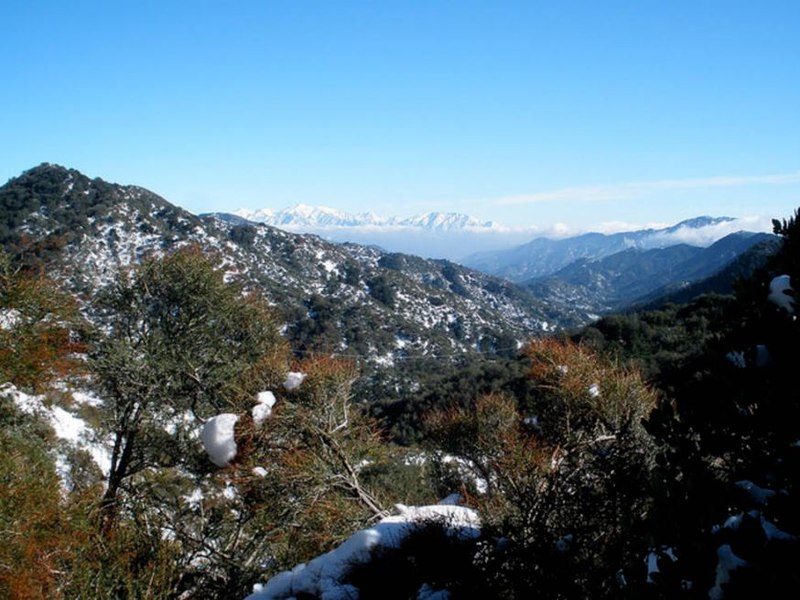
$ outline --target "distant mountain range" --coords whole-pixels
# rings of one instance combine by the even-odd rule
[[[406,218],[390,217],[382,217],[370,212],[353,214],[326,207],[314,207],[301,204],[281,210],[263,209],[256,210],[240,209],[231,213],[248,220],[290,230],[295,229],[306,234],[316,229],[325,230],[359,228],[402,229],[422,230],[430,232],[488,232],[506,232],[510,230],[491,221],[481,221],[461,213],[431,212]]]
[[[353,214],[331,208],[299,205],[281,210],[264,209],[258,210],[241,209],[229,214],[217,213],[217,217],[233,222],[238,219],[270,225],[294,233],[312,233],[330,241],[375,245],[387,251],[408,253],[428,258],[443,258],[515,281],[520,281],[552,273],[579,258],[600,258],[628,248],[661,248],[681,243],[697,246],[707,246],[727,235],[740,230],[767,231],[770,224],[763,222],[743,222],[727,217],[698,217],[661,229],[646,229],[615,234],[587,233],[570,237],[547,235],[542,227],[510,227],[494,221],[482,221],[464,214],[448,212],[430,212],[407,218],[385,217],[369,212]]]
[[[732,233],[742,230],[742,224],[730,217],[712,217],[704,216],[683,221],[675,225],[660,229],[647,229],[611,234],[591,233],[560,239],[537,238],[527,243],[509,249],[491,252],[476,253],[467,257],[461,262],[467,266],[514,281],[520,282],[552,274],[580,259],[598,260],[626,250],[643,250],[663,248],[683,244],[698,247],[705,247]]]
[[[731,283],[737,277],[750,275],[780,245],[777,236],[764,233],[739,232],[728,235],[706,248],[683,244],[651,249],[630,248],[598,259],[581,258],[552,274],[530,280],[526,284],[536,297],[578,321],[588,322],[603,314],[623,310],[635,304],[658,303],[658,299],[664,297],[671,299],[681,290],[689,290],[697,286],[697,294],[710,291],[730,292]],[[750,253],[753,247],[759,247],[758,252]],[[714,276],[718,279],[708,280]]]
[[[230,214],[216,213],[217,217],[228,221],[239,218],[276,227],[292,233],[310,233],[332,242],[342,243],[347,242],[379,247],[385,251],[406,253],[428,258],[438,258],[456,261],[477,250],[492,250],[505,248],[528,241],[536,234],[536,228],[511,229],[490,221],[482,221],[460,213],[430,212],[406,218],[380,216],[369,212],[353,214],[330,208],[299,205],[281,210],[262,209],[258,210],[239,209]]]
[[[759,243],[772,252],[777,248],[777,238],[769,234],[741,230],[754,224],[729,217],[700,216],[663,228],[653,228],[610,234],[590,233],[559,239],[539,237],[509,249],[472,254],[461,261],[466,266],[519,284],[531,291],[536,298],[555,310],[560,324],[587,323],[611,311],[622,310],[631,305],[657,301],[660,295],[688,294],[692,289],[705,290],[703,281],[721,271],[732,261]],[[384,219],[369,213],[352,215],[331,209],[300,206],[279,212],[261,211],[261,218],[280,228],[307,229],[322,228],[329,232],[369,232],[380,246],[385,246],[392,234],[402,230],[404,240],[437,239],[452,241],[471,233],[482,239],[489,232],[499,233],[507,229],[494,222],[481,223],[467,216],[453,213],[431,213],[408,219]],[[724,271],[717,282],[708,284],[711,290],[731,288],[735,271]],[[217,214],[215,218],[234,223],[248,223],[247,217],[255,214],[239,210],[239,215]]]
[[[485,350],[513,350],[521,340],[550,331],[585,324],[604,313],[654,299],[661,293],[724,288],[732,278],[759,261],[739,259],[755,245],[764,244],[763,255],[777,247],[773,236],[735,231],[740,223],[730,218],[699,217],[670,227],[607,235],[594,233],[558,240],[538,238],[507,251],[476,254],[467,261],[471,268],[445,260],[432,260],[356,243],[332,243],[317,236],[287,232],[290,224],[326,224],[330,230],[354,231],[344,224],[357,222],[364,231],[370,222],[377,245],[385,247],[393,232],[405,239],[436,239],[443,243],[471,234],[482,237],[486,231],[504,231],[500,225],[450,213],[431,213],[408,219],[383,219],[367,214],[352,216],[325,209],[302,207],[270,214],[273,225],[251,222],[245,215],[219,214],[195,216],[141,187],[112,184],[60,166],[43,164],[0,186],[0,246],[20,260],[47,264],[80,295],[92,294],[119,270],[150,254],[192,243],[222,255],[232,274],[262,288],[286,321],[286,334],[300,349],[325,348],[366,357],[377,365],[414,356],[441,356]],[[705,289],[701,281],[719,272],[721,278]],[[741,264],[736,269],[722,270],[737,258]]]

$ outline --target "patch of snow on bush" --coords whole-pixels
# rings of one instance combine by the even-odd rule
[[[756,345],[756,356],[755,361],[757,367],[769,367],[772,363],[772,357],[770,353],[768,348],[762,344]]]
[[[271,408],[275,405],[276,401],[275,395],[270,391],[265,391],[258,393],[256,400],[259,404],[264,404]]]
[[[0,329],[7,330],[11,330],[21,322],[21,314],[18,310],[11,308],[13,309],[4,309],[0,310]]]
[[[280,573],[264,584],[255,586],[254,591],[246,600],[274,600],[305,595],[328,599],[358,597],[358,590],[352,586],[342,583],[342,579],[354,565],[366,563],[376,548],[381,547],[393,548],[398,546],[418,525],[428,522],[440,522],[456,535],[467,537],[478,537],[480,530],[480,520],[476,511],[462,506],[447,505],[415,506],[396,505],[399,515],[386,517],[372,527],[357,532],[337,548],[291,570]],[[443,599],[447,596],[431,595],[422,597]]]
[[[423,584],[418,591],[416,596],[416,600],[450,600],[450,593],[446,590],[436,590],[428,584]]]
[[[740,351],[731,351],[726,354],[726,360],[734,366],[742,369],[746,368],[746,362],[744,352]]]
[[[306,377],[306,373],[296,372],[288,372],[285,379],[284,384],[284,388],[289,391],[296,389],[300,386]]]
[[[270,416],[272,411],[270,406],[263,404],[257,404],[251,409],[251,413],[254,423],[256,427],[260,427],[266,419]]]
[[[101,441],[93,441],[92,431],[85,421],[59,406],[46,407],[44,403],[45,396],[27,394],[18,390],[11,382],[0,386],[0,395],[8,395],[19,409],[24,413],[38,416],[46,421],[53,429],[57,438],[66,442],[72,447],[87,451],[105,476],[109,472],[111,461],[109,446]],[[57,472],[66,486],[69,478],[69,466],[63,456],[58,456],[56,460]]]
[[[256,399],[258,403],[250,410],[256,427],[260,427],[263,423],[272,413],[272,407],[276,404],[276,399],[274,395],[271,391],[263,391],[258,394]]]
[[[770,286],[770,292],[768,298],[771,302],[784,309],[790,314],[794,314],[794,299],[791,295],[795,293],[791,285],[789,275],[781,275],[772,279]]]
[[[234,427],[239,418],[237,414],[223,413],[214,417],[205,423],[200,433],[200,437],[204,447],[212,462],[219,467],[226,467],[236,455],[237,448],[234,436]]]
[[[730,579],[730,572],[738,568],[746,566],[747,562],[735,555],[730,545],[724,544],[717,549],[717,553],[718,561],[716,571],[715,585],[709,592],[709,598],[712,600],[722,600],[725,596],[722,586],[728,583]]]
[[[736,486],[748,492],[753,499],[757,504],[762,505],[776,495],[776,492],[767,488],[763,488],[748,480],[743,480],[736,482]]]

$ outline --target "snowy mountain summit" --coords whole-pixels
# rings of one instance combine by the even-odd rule
[[[269,208],[256,210],[244,209],[235,210],[232,214],[250,221],[257,222],[297,232],[306,232],[317,229],[351,228],[355,227],[415,230],[428,231],[470,231],[481,230],[502,231],[507,229],[491,221],[484,222],[464,214],[449,212],[430,212],[406,218],[392,217],[383,217],[371,212],[357,213],[350,213],[323,206],[315,207],[303,204],[299,204],[292,207],[275,211]]]

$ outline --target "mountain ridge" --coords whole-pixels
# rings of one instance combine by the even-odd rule
[[[312,235],[293,234],[267,225],[225,221],[213,216],[198,217],[143,188],[108,183],[56,165],[41,165],[0,187],[1,239],[4,248],[17,258],[46,264],[78,294],[90,294],[110,281],[119,270],[135,264],[149,254],[166,252],[192,243],[219,255],[229,275],[263,291],[286,322],[286,334],[299,352],[323,351],[358,356],[378,365],[417,356],[446,356],[511,348],[529,337],[562,325],[558,316],[523,288],[447,261],[436,261],[355,245],[334,244]]]
[[[722,272],[753,247],[762,244],[768,247],[775,247],[776,236],[764,233],[734,232],[705,248],[682,244],[661,248],[642,249],[633,247],[598,259],[580,258],[555,273],[528,281],[526,285],[539,298],[566,311],[572,311],[576,319],[587,322],[600,315],[622,310],[674,290],[698,285],[698,291],[703,289],[701,282]]]
[[[324,228],[379,227],[420,229],[430,231],[490,230],[494,231],[511,229],[499,225],[491,221],[481,221],[463,213],[451,212],[431,211],[404,218],[394,216],[383,217],[371,212],[351,213],[328,207],[298,204],[291,207],[278,210],[268,209],[236,209],[231,214],[252,221],[274,226],[302,229]]]
[[[737,224],[737,220],[731,217],[718,217],[703,216],[685,220],[671,226],[658,229],[652,228],[608,234],[591,232],[561,239],[536,238],[526,243],[507,250],[473,254],[462,262],[467,266],[517,282],[523,281],[552,274],[579,259],[597,260],[631,248],[645,249],[665,248],[683,243],[699,247],[711,245],[726,235],[736,231],[727,231]]]

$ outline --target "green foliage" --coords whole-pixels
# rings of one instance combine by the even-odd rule
[[[257,235],[257,228],[251,225],[236,225],[230,228],[228,236],[231,241],[236,244],[245,247],[245,248],[252,247]]]
[[[370,294],[373,298],[382,303],[389,308],[393,308],[395,306],[396,294],[391,284],[386,277],[382,275],[378,275],[367,282]]]
[[[99,489],[95,486],[78,486],[66,491],[56,473],[54,457],[54,436],[50,427],[35,416],[20,413],[8,397],[2,396],[0,400],[0,500],[0,529],[3,533],[3,543],[0,547],[0,596],[15,600],[77,598],[167,598],[177,575],[176,546],[163,539],[163,533],[146,520],[120,527],[113,539],[100,535],[93,518],[99,504]]]
[[[668,305],[655,310],[610,315],[572,335],[572,339],[589,346],[602,353],[614,356],[619,360],[636,366],[647,379],[668,392],[675,383],[676,375],[693,357],[705,351],[709,343],[719,338],[730,326],[734,301],[732,296],[708,295],[699,297],[685,305]]]
[[[641,423],[655,405],[655,397],[635,372],[627,371],[579,346],[553,340],[534,341],[526,350],[535,391],[520,414],[518,400],[498,394],[481,397],[474,402],[430,415],[427,420],[429,445],[459,460],[444,462],[461,475],[461,489],[481,514],[486,545],[475,561],[489,583],[493,597],[510,598],[604,598],[619,598],[618,571],[634,579],[647,544],[643,535],[650,517],[653,489],[649,474],[655,455],[655,446]]]
[[[188,249],[147,261],[131,273],[123,274],[95,303],[105,320],[107,336],[98,343],[91,365],[105,402],[106,424],[115,441],[107,489],[102,502],[103,531],[109,544],[125,532],[138,532],[142,539],[163,537],[141,561],[158,569],[167,596],[186,594],[213,598],[246,593],[262,576],[265,561],[277,568],[289,566],[322,552],[383,510],[377,495],[362,480],[363,465],[384,464],[385,449],[374,428],[350,403],[350,385],[357,374],[351,365],[327,359],[311,360],[296,366],[308,375],[298,391],[278,393],[288,366],[286,347],[278,334],[273,315],[262,300],[225,281],[223,271],[196,250]],[[230,466],[217,470],[201,452],[193,435],[205,419],[224,411],[240,414],[235,433],[238,454]],[[249,415],[257,392],[275,389],[280,401],[268,421],[259,427]],[[133,588],[122,595],[143,593],[141,588]],[[315,303],[315,312],[326,310],[322,303]],[[378,488],[380,477],[371,478]]]
[[[524,407],[530,400],[533,390],[533,384],[528,375],[529,363],[525,357],[506,358],[501,356],[487,357],[476,355],[457,359],[420,357],[405,361],[396,367],[395,378],[378,373],[359,380],[355,385],[356,398],[365,398],[370,413],[379,420],[394,441],[406,445],[421,441],[424,437],[423,421],[430,412],[445,409],[452,405],[467,406],[479,396],[499,392],[510,394]]]
[[[796,503],[800,462],[795,442],[799,439],[800,395],[797,390],[796,361],[800,330],[796,316],[769,301],[771,280],[778,275],[788,275],[793,286],[800,280],[796,218],[776,223],[776,232],[784,237],[780,250],[751,277],[738,283],[735,297],[704,296],[687,305],[607,318],[579,335],[581,339],[644,366],[665,396],[646,424],[661,449],[653,475],[652,518],[646,532],[655,547],[669,547],[677,562],[662,555],[658,564],[669,566],[650,582],[627,588],[633,597],[692,597],[724,593],[726,598],[752,597],[756,594],[781,595],[779,590],[797,587],[799,581],[791,564],[799,555],[800,524],[791,505]],[[730,584],[716,587],[717,552],[725,545],[748,565],[732,572]],[[773,525],[783,532],[776,537]]]
[[[266,384],[275,383],[285,364],[285,349],[270,311],[256,295],[244,295],[239,287],[225,282],[224,273],[198,250],[188,248],[160,258],[149,259],[131,273],[122,273],[112,285],[98,296],[96,306],[105,322],[108,335],[98,343],[90,364],[99,391],[105,399],[106,427],[114,442],[106,499],[107,527],[114,521],[118,492],[130,475],[155,464],[179,464],[187,457],[187,444],[193,444],[190,430],[196,426],[196,419],[205,419],[222,411],[235,411],[244,407]],[[176,437],[181,443],[168,442],[162,433],[170,427],[176,428]]]
[[[170,246],[176,237],[191,231],[200,221],[189,213],[171,205],[161,198],[145,190],[131,186],[120,186],[97,179],[90,179],[77,171],[45,163],[11,180],[0,188],[0,244],[16,261],[29,267],[60,262],[63,248],[87,235],[95,235],[118,206],[123,204],[137,215],[136,225],[143,233],[159,231],[164,235],[166,246]]]
[[[55,571],[70,556],[69,523],[60,500],[60,489],[53,462],[46,450],[48,442],[52,442],[52,433],[34,417],[20,414],[8,397],[0,396],[0,507],[0,528],[4,540],[0,547],[0,596],[8,598],[45,598],[56,582]]]

